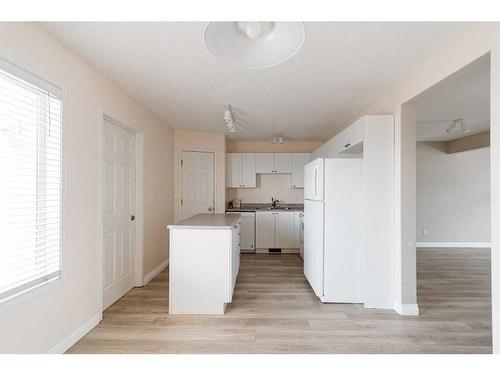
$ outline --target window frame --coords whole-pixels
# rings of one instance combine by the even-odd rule
[[[66,170],[65,149],[66,143],[65,118],[65,101],[62,89],[48,81],[24,69],[23,68],[0,57],[0,69],[16,78],[47,92],[56,98],[61,101],[60,119],[61,123],[60,132],[60,156],[61,160],[60,165],[60,183],[59,236],[60,245],[59,254],[59,274],[51,277],[45,276],[43,281],[39,282],[40,278],[12,289],[10,290],[20,289],[19,291],[0,300],[0,311],[11,306],[19,304],[40,294],[46,292],[63,283],[65,276],[65,250],[66,246],[64,229],[65,227],[64,223],[66,218]]]

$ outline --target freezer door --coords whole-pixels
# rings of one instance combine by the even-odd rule
[[[323,200],[324,196],[323,192],[324,186],[324,158],[319,158],[309,163],[305,166],[304,175],[304,199],[313,200]]]
[[[323,296],[323,287],[324,255],[323,249],[324,229],[324,203],[320,201],[305,200],[304,207],[304,273],[315,293],[319,297]]]

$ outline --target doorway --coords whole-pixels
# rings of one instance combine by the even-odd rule
[[[215,197],[214,162],[215,158],[213,152],[201,151],[181,151],[181,219],[183,220],[200,213],[215,213]]]
[[[491,350],[492,309],[491,296],[491,183],[490,146],[490,56],[487,55],[471,63],[415,98],[411,103],[414,112],[415,134],[415,158],[416,214],[415,221],[417,300],[421,317],[442,314],[450,321],[469,325],[473,324],[476,328],[469,338],[476,345],[482,346],[485,352]]]
[[[121,126],[105,116],[103,124],[103,266],[102,270],[103,280],[103,311],[134,287],[136,263],[136,146],[136,134]]]

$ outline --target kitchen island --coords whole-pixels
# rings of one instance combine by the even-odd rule
[[[206,214],[199,214],[182,221],[177,224],[168,226],[170,234],[169,281],[169,314],[224,314],[227,303],[231,303],[240,261],[240,214]]]

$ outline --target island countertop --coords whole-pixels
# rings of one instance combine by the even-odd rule
[[[168,225],[167,229],[230,229],[237,225],[240,219],[241,215],[235,214],[218,214],[202,213],[193,216],[182,221],[176,224]]]

